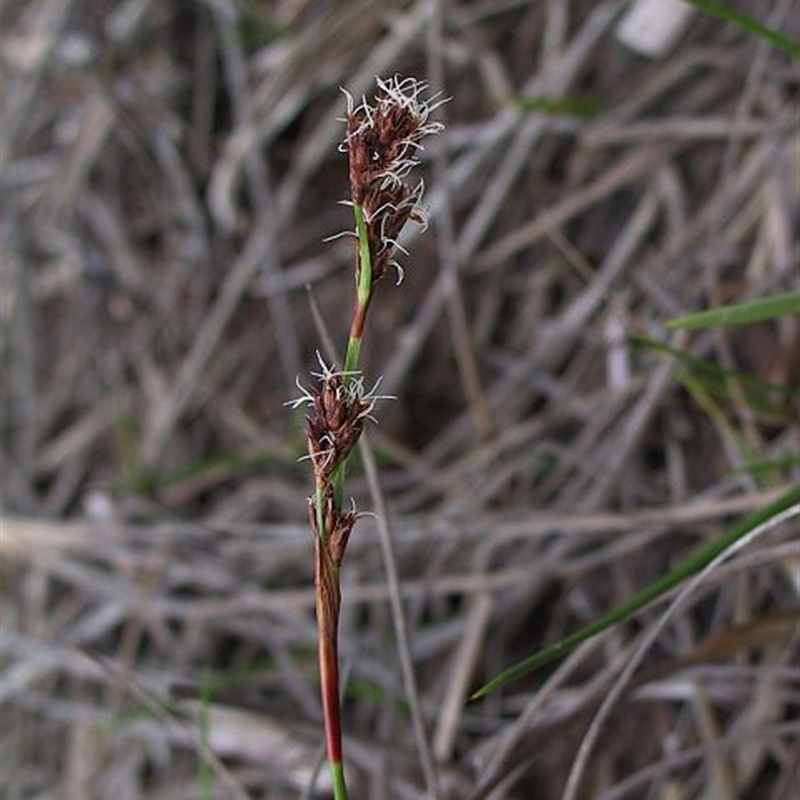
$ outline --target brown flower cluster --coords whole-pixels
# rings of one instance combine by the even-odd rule
[[[311,411],[306,418],[306,437],[309,456],[312,462],[317,486],[326,484],[335,470],[348,456],[360,437],[364,422],[374,405],[374,398],[363,397],[363,384],[358,377],[350,380],[346,386],[342,373],[332,372],[325,366],[320,378],[321,387],[306,393],[303,400],[311,405]]]
[[[328,366],[318,354],[318,358],[322,371],[314,374],[320,384],[309,389],[298,383],[302,395],[289,403],[294,408],[308,406],[305,427],[308,455],[314,470],[315,494],[309,501],[312,528],[319,539],[328,542],[333,560],[339,566],[348,538],[357,516],[354,510],[344,512],[337,504],[334,494],[334,473],[347,458],[359,440],[365,421],[370,415],[377,400],[386,398],[376,394],[378,383],[369,391],[365,391],[363,378],[360,373],[341,373]],[[321,511],[317,508],[318,500],[322,502]]]
[[[377,79],[377,88],[373,106],[365,98],[357,108],[349,94],[346,121],[347,133],[340,149],[348,153],[351,201],[362,208],[368,233],[373,281],[380,279],[385,273],[402,228],[409,219],[425,224],[426,218],[420,204],[424,186],[421,181],[412,187],[403,182],[410,170],[419,163],[415,154],[422,149],[421,140],[427,135],[439,132],[444,127],[439,123],[430,121],[430,112],[441,103],[432,98],[426,101],[420,98],[428,86],[414,79],[395,77],[385,80]]]

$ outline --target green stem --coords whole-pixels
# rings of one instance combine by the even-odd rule
[[[359,267],[357,292],[359,305],[366,305],[372,290],[372,268],[368,233],[363,208],[358,204],[354,204],[354,213],[359,244]]]
[[[363,335],[363,330],[367,312],[372,295],[372,268],[367,227],[362,205],[353,204],[357,235],[359,243],[357,294],[344,363],[344,381],[346,385],[357,371]],[[345,480],[347,468],[347,460],[337,468],[332,478],[334,501],[338,509],[342,507]]]
[[[357,203],[353,206],[359,245],[358,274],[356,306],[353,316],[345,359],[344,370],[346,374],[345,381],[349,380],[347,374],[357,371],[361,345],[364,323],[368,306],[372,295],[372,268],[368,234],[363,208]]]
[[[344,369],[346,374],[347,373],[356,371],[360,352],[361,338],[355,338],[351,337],[348,341]],[[345,382],[349,379],[345,376]]]
[[[333,784],[334,800],[347,800],[347,792],[344,777],[343,763],[330,761],[329,766]]]

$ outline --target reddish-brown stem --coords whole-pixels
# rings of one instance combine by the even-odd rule
[[[342,762],[342,741],[340,711],[338,659],[338,624],[340,600],[338,581],[338,568],[329,554],[329,536],[323,542],[318,537],[316,543],[316,607],[318,631],[318,647],[320,678],[320,687],[328,762],[337,764]]]
[[[352,317],[349,335],[351,339],[360,340],[362,337],[367,313],[372,296],[372,292],[370,291],[365,302],[361,302],[359,297],[356,302]]]
[[[338,763],[342,762],[342,737],[341,728],[337,644],[327,636],[322,636],[321,629],[318,646],[319,654],[320,684],[327,756],[329,762]]]

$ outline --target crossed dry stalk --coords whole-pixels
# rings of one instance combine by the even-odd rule
[[[379,383],[367,391],[358,364],[367,314],[376,284],[393,265],[401,281],[403,270],[392,258],[402,229],[409,220],[426,225],[426,215],[420,204],[424,187],[421,180],[412,187],[405,180],[417,163],[423,137],[440,132],[443,126],[430,120],[431,111],[445,100],[422,97],[428,86],[414,79],[395,76],[387,80],[377,79],[377,88],[371,104],[365,97],[358,106],[347,91],[346,136],[339,149],[349,155],[350,200],[344,202],[353,208],[356,229],[339,235],[355,236],[357,244],[355,268],[356,295],[343,370],[338,371],[318,356],[322,371],[311,375],[318,380],[311,389],[298,384],[303,394],[290,403],[293,407],[308,406],[305,428],[309,460],[313,467],[314,493],[309,500],[309,516],[315,542],[315,580],[320,679],[327,757],[332,775],[336,800],[347,798],[343,768],[338,669],[338,628],[341,597],[339,573],[347,543],[358,516],[352,501],[346,509],[343,500],[347,462],[380,395],[376,394]]]

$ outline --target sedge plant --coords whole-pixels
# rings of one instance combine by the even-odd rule
[[[305,426],[308,457],[313,469],[314,491],[309,500],[309,517],[315,545],[315,585],[320,683],[327,760],[331,772],[335,800],[347,800],[343,764],[338,651],[338,633],[340,602],[340,570],[349,538],[358,516],[352,501],[344,502],[344,487],[348,462],[379,397],[376,392],[379,381],[368,391],[359,363],[366,321],[376,285],[393,266],[402,279],[402,269],[392,259],[402,229],[409,220],[424,225],[427,219],[421,205],[423,181],[411,185],[407,178],[419,162],[417,156],[425,136],[439,132],[443,126],[429,118],[432,111],[441,101],[423,96],[428,86],[414,79],[396,76],[386,80],[378,79],[374,98],[357,104],[347,91],[346,135],[339,149],[349,157],[350,199],[344,202],[354,210],[354,230],[345,232],[355,241],[355,297],[344,361],[340,369],[318,356],[322,371],[311,374],[315,382],[309,389],[297,382],[303,394],[289,404],[308,409]]]

